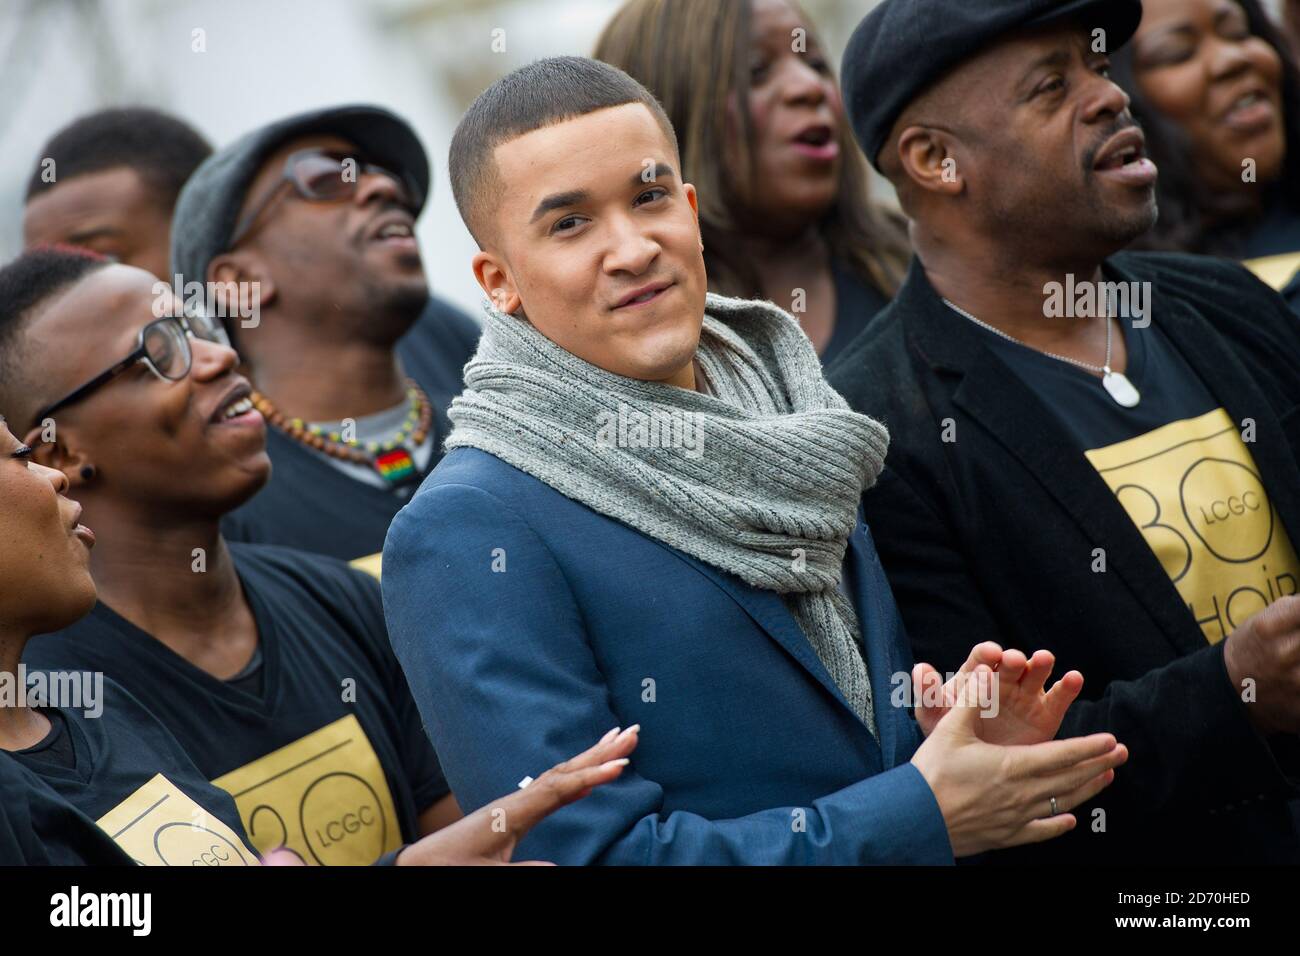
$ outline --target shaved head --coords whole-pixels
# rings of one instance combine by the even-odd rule
[[[32,423],[32,416],[50,400],[43,392],[40,353],[47,340],[28,334],[33,322],[91,273],[110,265],[107,259],[81,250],[57,248],[43,248],[27,252],[0,269],[0,412],[7,417],[15,434],[20,437]]]
[[[618,68],[589,58],[567,56],[544,59],[515,70],[494,83],[474,100],[456,127],[449,150],[449,173],[457,208],[480,249],[496,244],[494,216],[504,194],[504,183],[497,164],[496,147],[532,132],[601,110],[632,103],[644,104],[671,145],[676,168],[680,169],[676,135],[663,107],[645,87]]]

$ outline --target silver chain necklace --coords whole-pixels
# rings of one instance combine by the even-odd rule
[[[1112,328],[1109,315],[1106,319],[1106,354],[1103,366],[1096,366],[1043,350],[1033,349],[1049,357],[1075,366],[1102,376],[1101,383],[1111,397],[1121,406],[1131,408],[1139,404],[1141,397],[1140,393],[1125,375],[1110,368],[1112,353]],[[1019,340],[984,322],[943,297],[943,302],[954,311],[982,328],[1006,340],[1026,348],[1032,348]]]

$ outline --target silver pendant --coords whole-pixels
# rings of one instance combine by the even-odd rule
[[[1102,381],[1103,386],[1115,401],[1120,405],[1127,408],[1132,408],[1139,404],[1141,396],[1137,389],[1124,374],[1107,370],[1104,375]]]

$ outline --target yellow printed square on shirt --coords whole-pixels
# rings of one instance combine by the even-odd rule
[[[402,845],[400,823],[383,768],[356,715],[348,715],[212,781],[233,795],[251,841],[262,854],[281,847],[292,851],[308,865],[367,865]]]
[[[208,812],[159,773],[96,822],[129,855],[140,865],[159,866],[248,866],[258,864],[257,856],[228,825]]]
[[[1210,642],[1215,644],[1278,597],[1296,593],[1300,575],[1300,561],[1262,482],[1246,443],[1225,410],[1220,408],[1196,418],[1173,422],[1134,438],[1085,453],[1147,541]]]

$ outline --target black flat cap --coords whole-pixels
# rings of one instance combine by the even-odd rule
[[[300,114],[260,127],[214,153],[200,165],[183,187],[173,214],[171,234],[171,269],[187,281],[206,281],[209,262],[227,248],[249,186],[267,157],[287,141],[312,134],[332,134],[353,142],[366,157],[408,175],[416,188],[415,211],[417,217],[428,195],[430,172],[427,155],[411,127],[397,115],[376,106],[348,105]]]
[[[1106,31],[1107,52],[1115,51],[1132,37],[1142,17],[1141,0],[884,0],[857,26],[845,50],[841,73],[843,99],[855,136],[871,163],[879,169],[878,157],[900,115],[913,99],[958,64],[1014,30],[1075,18]]]

